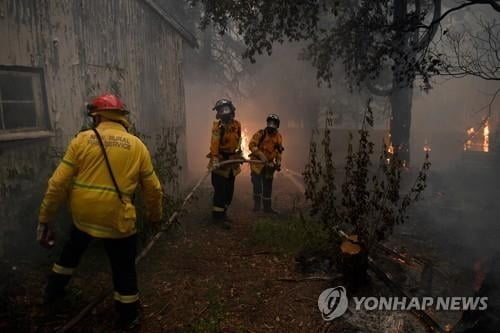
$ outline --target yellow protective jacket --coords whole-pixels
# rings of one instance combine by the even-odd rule
[[[211,159],[208,166],[209,170],[212,167],[213,159],[216,159],[220,162],[228,160],[238,159],[242,159],[241,148],[241,126],[240,122],[236,120],[233,120],[225,124],[220,121],[214,121],[212,128],[210,151],[206,156]],[[231,174],[236,175],[241,171],[239,164],[228,164],[217,169],[213,172],[228,178]]]
[[[281,162],[283,148],[282,144],[283,142],[281,134],[277,131],[274,133],[268,133],[265,129],[261,129],[255,133],[250,141],[249,146],[251,153],[250,157],[253,159],[259,159],[254,155],[260,151],[266,156],[268,162],[275,162],[280,164]],[[255,173],[260,174],[266,165],[262,164],[251,163],[251,171]]]
[[[39,215],[39,223],[47,223],[53,220],[58,209],[69,194],[69,204],[74,224],[80,230],[92,236],[100,238],[122,238],[127,237],[135,233],[135,207],[131,206],[133,212],[132,217],[132,225],[127,232],[118,231],[118,226],[124,222],[121,212],[123,205],[118,196],[105,162],[103,153],[95,135],[91,129],[79,133],[70,143],[64,156],[48,183],[48,187],[41,205]],[[161,185],[154,171],[149,152],[141,140],[135,136],[128,133],[120,123],[105,121],[99,124],[97,129],[104,143],[111,167],[124,201],[130,205],[133,194],[138,184],[142,187],[147,213],[147,218],[154,223],[162,218],[162,192]]]

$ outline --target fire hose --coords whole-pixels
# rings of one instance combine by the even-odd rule
[[[184,199],[179,207],[175,210],[167,221],[161,227],[159,231],[155,234],[137,257],[135,261],[137,265],[149,252],[154,245],[169,228],[179,216],[186,205],[192,198],[194,194],[210,174],[214,170],[225,165],[238,163],[240,164],[244,163],[265,164],[263,161],[257,160],[237,159],[239,160],[230,160],[221,162],[214,168],[209,169],[198,181]],[[103,301],[108,296],[114,291],[111,287],[103,292],[87,305],[74,317],[56,332],[61,333],[68,332],[77,324],[90,313],[90,311]],[[371,257],[369,257],[369,269],[373,271],[377,277],[392,289],[408,297],[390,278],[390,277],[377,266]],[[414,315],[426,326],[428,332],[444,332],[438,323],[424,311],[415,310],[410,312]],[[294,176],[298,177],[302,175],[292,170],[285,168],[285,174],[299,190],[304,191],[303,185],[298,183]],[[341,238],[348,239],[348,235],[340,229],[336,230]]]
[[[136,265],[146,256],[154,245],[163,235],[175,221],[183,210],[186,205],[191,199],[200,186],[207,178],[211,172],[222,166],[230,164],[241,164],[245,163],[252,164],[265,164],[265,162],[258,160],[236,159],[238,160],[229,160],[220,162],[217,166],[210,169],[201,177],[184,199],[179,207],[175,210],[167,221],[161,225],[160,229],[151,239],[137,257],[135,261]],[[90,311],[104,300],[109,295],[113,293],[113,288],[108,288],[88,304],[74,317],[60,329],[55,332],[60,333],[68,332],[77,324],[90,313]]]

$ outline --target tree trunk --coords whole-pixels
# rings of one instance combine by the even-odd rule
[[[396,85],[392,92],[390,98],[392,113],[390,125],[391,141],[395,153],[397,152],[399,158],[408,166],[410,162],[410,139],[411,117],[413,90],[412,86],[407,87],[407,86]]]
[[[347,286],[351,289],[357,289],[366,284],[368,277],[367,271],[368,269],[368,254],[365,247],[358,243],[358,235],[351,235],[349,238],[343,241],[340,247],[340,268]]]
[[[410,145],[411,112],[413,92],[413,80],[408,78],[404,66],[400,65],[405,62],[400,54],[394,60],[395,64],[393,74],[393,88],[390,97],[392,115],[390,125],[391,141],[394,151],[403,163],[403,165],[409,165],[410,159]],[[394,8],[394,20],[396,24],[400,24],[405,21],[408,14],[408,0],[395,1]],[[398,49],[401,50],[401,54],[411,55],[412,53],[409,47],[411,36],[408,32],[399,37],[395,42]]]

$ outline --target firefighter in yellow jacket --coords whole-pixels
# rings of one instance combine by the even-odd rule
[[[235,178],[240,172],[240,165],[237,163],[224,165],[219,167],[220,162],[242,158],[241,149],[241,124],[235,118],[235,107],[231,101],[226,99],[220,99],[213,108],[216,112],[216,121],[213,123],[210,148],[210,152],[207,156],[210,160],[208,168],[213,170],[211,176],[212,183],[214,190],[212,213],[214,221],[226,229],[230,229],[230,220],[227,215],[227,210],[233,198]]]
[[[89,115],[93,118],[95,127],[91,130],[82,131],[71,141],[62,160],[50,179],[40,208],[37,235],[38,240],[42,246],[50,247],[54,245],[53,221],[59,207],[68,196],[73,222],[69,239],[64,246],[60,258],[53,266],[45,291],[46,303],[64,297],[64,290],[90,241],[94,238],[103,239],[105,249],[110,260],[115,292],[114,297],[116,308],[119,315],[118,324],[123,328],[132,326],[138,323],[138,303],[139,299],[135,266],[136,246],[135,208],[132,202],[132,197],[137,185],[141,185],[149,221],[158,225],[162,217],[162,192],[161,185],[154,171],[149,152],[140,139],[128,132],[129,123],[124,104],[114,95],[106,94],[95,99],[87,106]]]
[[[260,211],[262,202],[264,212],[278,214],[272,207],[272,190],[274,171],[281,171],[281,165],[282,153],[284,149],[282,143],[282,137],[278,130],[280,124],[280,120],[278,116],[274,114],[270,114],[267,118],[267,127],[256,132],[252,137],[249,146],[251,153],[250,157],[254,159],[258,159],[264,162],[264,164],[251,163],[251,180],[253,185],[254,207],[254,211]]]

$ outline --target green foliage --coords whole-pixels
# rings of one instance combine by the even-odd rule
[[[255,244],[267,246],[277,250],[292,253],[298,253],[304,251],[312,251],[325,249],[329,243],[328,234],[324,232],[324,226],[320,223],[313,221],[305,221],[304,219],[295,217],[287,219],[261,219],[256,222],[253,231],[252,236],[250,241]]]
[[[161,133],[154,136],[154,149],[151,154],[155,171],[163,187],[164,196],[163,198],[164,220],[166,220],[179,206],[182,200],[178,197],[179,193],[179,179],[182,168],[179,162],[177,148],[179,136],[174,129],[162,129]],[[140,193],[135,194],[136,201],[135,203],[138,210],[137,228],[143,239],[147,239],[154,230],[150,230],[148,222],[145,218],[145,207]],[[139,132],[135,130],[135,135],[145,141],[152,142],[152,137],[148,135]]]
[[[401,195],[404,165],[398,157],[390,153],[388,148],[385,144],[378,160],[378,165],[373,165],[374,144],[369,140],[369,130],[373,125],[373,118],[369,100],[362,128],[358,131],[360,136],[357,150],[354,151],[351,133],[344,171],[344,178],[339,187],[337,180],[337,173],[332,161],[331,136],[330,130],[326,128],[321,142],[322,156],[318,155],[318,144],[313,140],[310,145],[310,156],[303,175],[305,180],[306,190],[305,194],[311,205],[310,215],[323,223],[332,241],[340,241],[339,230],[358,235],[361,243],[369,250],[377,242],[383,240],[392,232],[395,225],[404,223],[408,218],[408,210],[412,204],[419,200],[426,186],[427,173],[430,167],[428,155],[414,183],[405,195]]]
[[[179,204],[177,196],[179,192],[179,179],[182,168],[179,162],[177,148],[179,136],[175,131],[172,133],[162,128],[162,133],[155,136],[155,145],[156,149],[152,155],[153,161],[157,175],[161,182],[165,186],[164,207],[168,212],[173,211]]]
[[[310,60],[316,68],[318,79],[330,83],[335,77],[335,63],[342,63],[350,83],[358,84],[377,77],[385,67],[397,65],[397,80],[411,83],[416,75],[420,74],[425,78],[436,72],[436,60],[428,51],[428,46],[436,30],[434,25],[428,28],[425,24],[434,13],[433,1],[419,0],[407,7],[406,3],[392,0],[346,1],[313,0],[299,1],[290,0],[278,1],[242,1],[188,0],[192,5],[203,4],[206,13],[202,18],[202,27],[206,27],[212,22],[222,34],[234,27],[242,37],[246,47],[244,56],[254,62],[257,54],[267,53],[271,55],[273,43],[294,42],[305,41],[307,45],[304,56]]]

